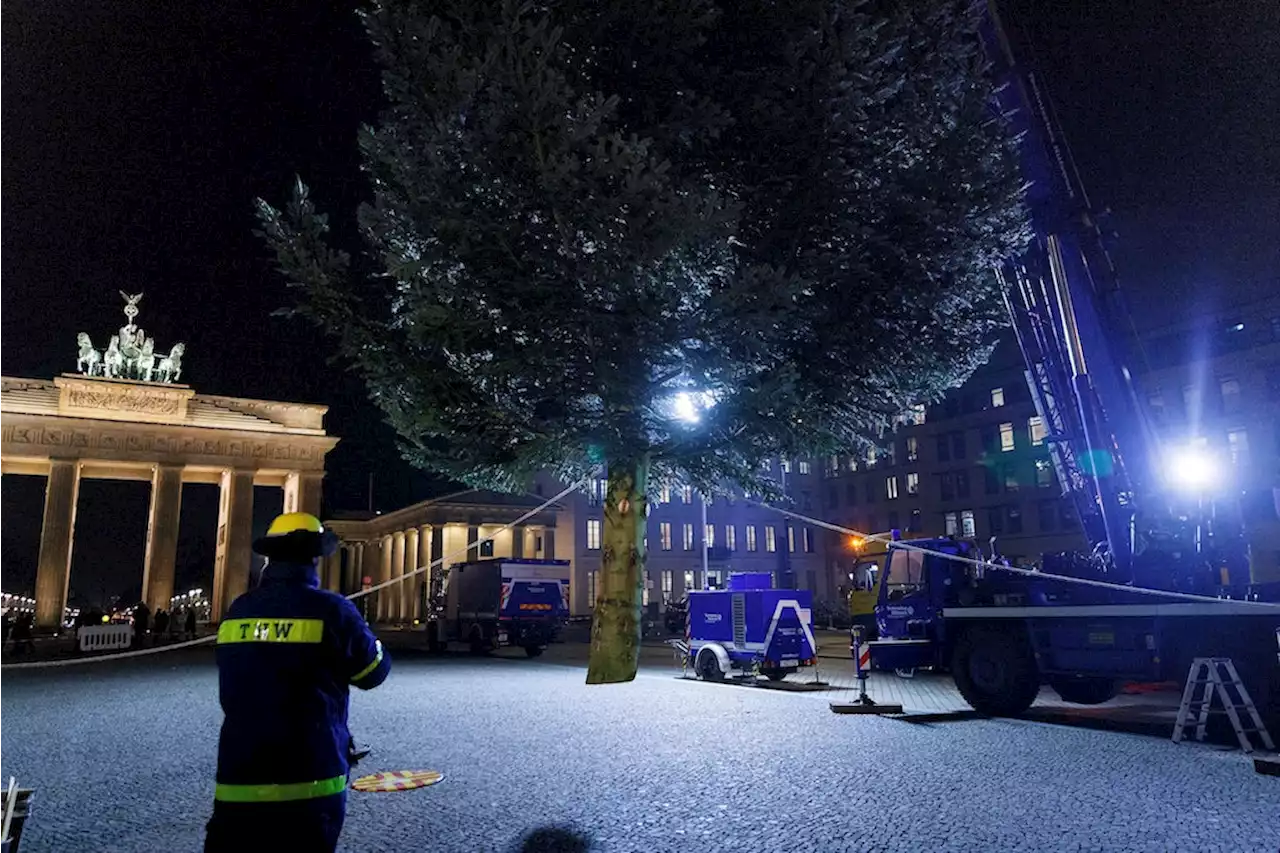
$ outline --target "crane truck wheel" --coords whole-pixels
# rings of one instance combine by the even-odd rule
[[[544,649],[542,646],[536,645],[529,645],[524,647],[524,649],[528,658],[534,658],[538,657],[543,653]]]
[[[788,670],[777,668],[767,668],[760,671],[769,681],[776,682],[784,680],[788,674]]]
[[[705,681],[723,681],[725,676],[718,659],[713,650],[709,648],[703,648],[698,655],[695,669],[698,675]]]
[[[1019,716],[1031,706],[1039,691],[1039,675],[1028,641],[1022,632],[993,627],[974,627],[961,636],[954,647],[951,663],[953,679],[964,699],[978,712],[992,716]]]
[[[1103,678],[1059,678],[1049,681],[1050,685],[1064,701],[1075,704],[1086,705],[1098,705],[1110,700],[1117,694],[1118,686],[1114,680]]]

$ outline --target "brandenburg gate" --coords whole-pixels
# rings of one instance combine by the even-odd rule
[[[46,380],[0,377],[0,473],[45,476],[46,488],[35,589],[37,628],[56,628],[61,624],[68,592],[79,483],[85,477],[150,481],[151,491],[142,585],[143,599],[153,611],[169,607],[173,589],[183,483],[217,483],[220,493],[212,608],[215,619],[247,588],[250,576],[254,485],[283,487],[285,511],[304,511],[319,515],[325,456],[339,440],[324,433],[325,406],[205,395],[179,383],[183,344],[162,356],[155,354],[153,342],[133,322],[141,295],[125,295],[127,322],[102,353],[94,349],[87,334],[80,334],[80,372]]]

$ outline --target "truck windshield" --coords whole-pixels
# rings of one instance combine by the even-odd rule
[[[924,573],[923,569],[925,554],[921,551],[909,551],[902,549],[895,549],[890,553],[886,585],[889,600],[895,600],[922,589],[924,582]]]

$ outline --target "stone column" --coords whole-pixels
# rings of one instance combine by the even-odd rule
[[[248,589],[252,555],[253,489],[254,472],[250,470],[236,469],[224,471],[221,476],[219,513],[212,608],[214,619],[220,620],[233,600]]]
[[[556,559],[556,543],[555,528],[551,527],[546,527],[543,532],[544,552],[543,559]]]
[[[46,485],[46,493],[37,570],[35,595],[36,601],[35,627],[53,629],[61,627],[68,592],[80,471],[78,460],[52,459]]]
[[[305,512],[319,517],[321,513],[323,472],[295,472],[288,473],[285,482],[283,512]]]
[[[402,620],[410,620],[415,618],[413,612],[413,603],[417,597],[415,593],[423,576],[419,573],[411,576],[400,584],[400,611]],[[418,528],[414,527],[407,530],[405,534],[405,573],[410,574],[424,565],[419,561],[420,547],[420,536]]]
[[[466,529],[466,561],[470,562],[479,559],[479,548],[477,542],[480,535],[480,530],[478,526],[474,525],[468,525]]]
[[[176,557],[179,531],[182,490],[182,466],[161,463],[154,466],[153,471],[143,582],[143,598],[153,614],[160,609],[170,609],[173,592]]]
[[[379,572],[374,578],[374,585],[384,583],[391,579],[393,560],[393,541],[391,536],[384,536],[380,542],[380,561]],[[377,622],[387,622],[390,605],[391,592],[390,587],[375,593],[377,600],[376,604]]]
[[[414,589],[412,611],[413,618],[418,619],[423,618],[422,607],[423,596],[421,592],[424,588],[429,592],[431,581],[436,569],[433,565],[433,542],[435,538],[433,528],[429,525],[421,525],[419,536],[419,565],[427,568],[417,579]]]
[[[391,579],[400,579],[400,582],[386,590],[388,602],[387,608],[389,621],[395,621],[403,618],[402,600],[405,583],[403,579],[406,569],[406,533],[398,530],[392,537],[393,547],[393,557]]]
[[[544,536],[541,549],[539,546],[538,537],[543,536],[545,529],[543,525],[526,525],[526,543],[524,551],[527,557],[536,559],[544,556],[545,538]]]
[[[352,560],[349,565],[350,569],[348,573],[348,581],[350,585],[350,589],[343,589],[348,593],[357,591],[362,588],[364,565],[365,543],[359,542],[354,545]]]
[[[511,530],[512,544],[511,554],[512,558],[517,559],[523,558],[526,554],[525,543],[527,532],[527,525],[515,525]]]

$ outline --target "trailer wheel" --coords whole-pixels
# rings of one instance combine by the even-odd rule
[[[538,657],[543,653],[544,649],[542,646],[534,645],[529,645],[524,647],[527,657],[532,658]]]
[[[787,670],[776,668],[769,668],[767,669],[762,669],[761,672],[767,679],[773,682],[783,681],[788,673]]]
[[[1082,705],[1099,705],[1115,697],[1118,691],[1118,686],[1114,680],[1103,678],[1059,678],[1049,681],[1050,685],[1063,701]]]
[[[479,627],[474,627],[468,636],[469,640],[470,652],[474,655],[484,655],[488,650],[488,646],[484,640],[483,635]]]
[[[695,669],[698,675],[705,681],[724,681],[725,674],[721,668],[717,657],[711,648],[703,648],[698,655]]]
[[[987,627],[977,627],[966,632],[957,642],[952,655],[951,670],[956,685],[965,700],[978,712],[992,716],[1018,716],[1025,712],[1035,700],[1039,690],[1039,677],[1029,643],[1023,633]]]

